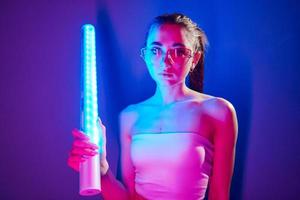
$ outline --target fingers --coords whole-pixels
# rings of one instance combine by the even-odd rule
[[[79,171],[79,167],[80,163],[84,162],[88,159],[86,158],[84,158],[76,156],[72,156],[68,158],[68,162],[67,162],[69,167],[70,167],[76,171],[78,172]]]
[[[102,134],[103,138],[102,136],[103,140],[101,141],[103,146],[106,146],[106,127],[103,125],[101,120],[99,116],[98,119],[99,125],[102,130],[102,131],[99,132],[102,133]]]
[[[70,167],[76,171],[79,171],[79,167],[80,163],[85,162],[87,159],[100,153],[100,159],[106,159],[106,129],[102,122],[100,118],[98,118],[99,125],[102,130],[102,133],[103,139],[99,145],[95,144],[91,142],[90,141],[90,137],[83,132],[77,129],[72,129],[72,134],[74,138],[74,140],[72,144],[72,148],[69,154],[68,160],[67,162]],[[99,147],[100,149],[102,151],[99,151]]]
[[[75,165],[77,169],[77,164],[79,167],[79,163],[82,162],[86,161],[87,159],[87,158],[76,156],[71,156],[68,158],[68,162],[69,166],[74,167]]]
[[[87,141],[75,140],[73,143],[71,151],[69,156],[72,157],[76,157],[87,158],[94,155],[98,154],[98,146],[94,144]]]
[[[73,148],[70,153],[70,156],[74,156],[75,158],[77,156],[85,158],[91,156],[93,156],[98,154],[98,152],[93,149],[85,148]]]
[[[102,121],[100,117],[98,117],[98,121],[101,126],[102,122]]]
[[[80,162],[84,162],[85,160],[85,158],[70,156],[69,155],[67,163],[69,167],[70,167],[76,171],[78,172],[79,170],[79,166]]]
[[[73,143],[73,148],[89,148],[93,150],[97,150],[99,147],[95,144],[88,141],[80,140],[75,140]]]
[[[72,132],[72,133],[74,137],[74,141],[73,141],[71,153],[74,154],[83,154],[90,155],[90,152],[94,152],[98,151],[99,147],[99,146],[89,141],[89,137],[82,132],[76,129],[75,128]]]
[[[73,169],[76,171],[79,171],[79,167],[80,163],[84,162],[91,157],[96,155],[99,153],[93,149],[87,148],[80,148],[76,147],[78,148],[72,148],[71,152],[69,154],[68,161],[68,165]]]
[[[100,117],[98,117],[98,122],[104,133],[105,133],[106,129],[107,128],[103,125]]]
[[[74,137],[74,139],[73,146],[84,147],[94,148],[98,148],[99,147],[95,144],[91,142],[89,142],[90,139],[88,135],[87,135],[83,132],[77,129],[73,129],[72,133]]]
[[[81,131],[77,129],[73,129],[72,132],[73,137],[76,139],[85,140],[89,140],[89,137]]]
[[[76,171],[79,171],[79,167],[80,163],[85,161],[89,158],[98,154],[98,152],[97,152],[99,147],[95,144],[91,142],[90,141],[89,136],[88,136],[83,132],[77,129],[73,129],[72,132],[72,134],[74,138],[74,140],[72,144],[72,148],[69,154],[68,160],[67,162],[70,167]]]
[[[76,162],[72,162],[68,160],[68,166],[74,170],[78,172],[79,172],[79,164]]]

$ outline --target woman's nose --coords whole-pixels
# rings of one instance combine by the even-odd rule
[[[163,64],[170,67],[174,64],[174,62],[171,57],[169,53],[170,52],[166,52],[163,56],[162,61]]]

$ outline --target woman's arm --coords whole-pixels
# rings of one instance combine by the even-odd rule
[[[120,123],[120,132],[121,154],[121,162],[122,178],[125,185],[128,190],[130,199],[134,199],[135,197],[135,170],[132,162],[131,155],[131,134],[132,127],[136,118],[136,114],[133,110],[132,106],[130,106],[121,112],[119,119]]]
[[[130,123],[130,116],[125,108],[120,114],[119,117],[120,132],[121,154],[121,165],[123,184],[115,178],[115,176],[109,169],[107,174],[101,177],[102,189],[102,194],[105,199],[110,200],[121,199],[119,200],[134,199],[131,197],[134,193],[134,173],[130,157],[130,151],[131,139],[129,135],[129,131],[132,123]]]
[[[132,106],[129,106],[121,112],[119,116],[120,130],[121,155],[121,162],[122,178],[124,185],[120,182],[116,180],[115,176],[109,171],[106,175],[101,178],[102,182],[103,190],[103,195],[104,199],[121,199],[119,200],[128,199],[142,199],[136,194],[135,189],[135,174],[133,164],[132,164],[130,151],[131,145],[131,132],[132,126],[136,117],[136,115]]]
[[[107,173],[105,175],[101,176],[101,189],[102,189],[101,193],[104,199],[107,200],[113,200],[117,199],[124,200],[130,199],[129,198],[128,192],[122,183],[116,179],[115,175],[108,169]]]
[[[235,110],[231,103],[221,98],[217,98],[213,103],[213,107],[210,111],[214,123],[214,156],[212,174],[209,185],[209,200],[229,200],[231,181],[233,173],[235,156],[235,148],[237,140],[238,130],[237,119]]]

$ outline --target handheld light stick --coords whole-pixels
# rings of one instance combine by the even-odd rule
[[[101,134],[98,122],[98,113],[97,94],[96,59],[95,36],[95,28],[91,24],[87,24],[82,27],[82,60],[81,83],[81,130],[86,133],[89,137],[91,142],[98,145],[101,141],[100,139]],[[99,158],[99,154],[91,157],[87,160],[80,164],[79,174],[80,180],[80,195],[87,196],[95,195],[101,192]]]

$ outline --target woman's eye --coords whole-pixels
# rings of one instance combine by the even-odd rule
[[[176,51],[177,56],[185,56],[186,54],[186,53],[185,49],[179,48],[177,48]]]
[[[159,55],[161,51],[159,48],[152,48],[150,49],[152,54],[155,55]]]

